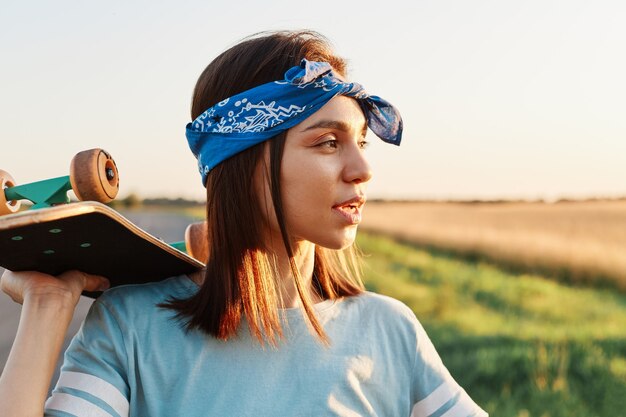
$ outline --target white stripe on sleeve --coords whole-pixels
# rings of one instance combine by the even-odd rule
[[[62,393],[54,393],[47,401],[45,406],[46,410],[55,410],[64,412],[79,417],[111,417],[111,414],[90,402],[79,397],[74,396]]]
[[[456,404],[444,413],[441,417],[466,417],[473,414],[480,409],[469,396],[464,390],[463,390]],[[487,414],[479,414],[483,416]]]
[[[57,383],[58,388],[65,387],[80,390],[96,397],[105,402],[110,406],[122,417],[127,417],[129,413],[129,401],[114,385],[102,379],[92,375],[83,373],[66,371],[62,372]]]
[[[426,397],[415,404],[410,417],[418,417],[429,416],[436,411],[440,409],[443,405],[449,401],[458,393],[459,389],[457,384],[453,384],[449,381],[445,381]]]

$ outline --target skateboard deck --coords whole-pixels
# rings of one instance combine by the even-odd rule
[[[0,266],[13,271],[34,270],[54,275],[74,269],[107,277],[110,281],[111,287],[131,283],[145,283],[196,271],[204,266],[202,262],[178,250],[130,222],[116,211],[101,203],[86,201],[15,213],[0,217]],[[83,294],[94,298],[100,293],[87,293]]]

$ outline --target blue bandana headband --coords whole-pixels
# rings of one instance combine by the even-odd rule
[[[360,84],[346,82],[335,75],[329,63],[303,60],[299,66],[294,66],[286,72],[284,80],[267,83],[243,92],[222,101],[207,110],[186,126],[186,135],[190,148],[197,160],[203,183],[205,186],[208,173],[219,163],[244,150],[273,137],[305,120],[338,94],[351,97],[358,101],[366,116],[368,127],[382,140],[396,145],[400,144],[403,127],[403,123],[398,110],[386,101],[376,96],[368,95]]]

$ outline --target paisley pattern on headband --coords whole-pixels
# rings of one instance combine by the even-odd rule
[[[279,105],[274,101],[267,104],[263,101],[253,104],[246,98],[234,102],[235,110],[229,110],[225,117],[217,113],[219,104],[217,109],[213,107],[201,115],[193,122],[192,127],[203,131],[210,131],[213,133],[239,133],[260,132],[274,127],[288,119],[304,111],[306,106],[291,105],[287,108]]]

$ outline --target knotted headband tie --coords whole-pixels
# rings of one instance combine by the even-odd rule
[[[186,135],[190,148],[197,160],[203,183],[205,186],[208,173],[219,163],[244,150],[279,134],[300,123],[313,114],[334,97],[342,95],[356,99],[364,112],[368,126],[383,141],[397,145],[401,142],[403,123],[398,110],[380,97],[369,95],[360,84],[347,82],[336,76],[329,63],[303,60],[300,65],[290,68],[285,74],[284,80],[263,84],[226,99],[209,108],[186,126]]]

